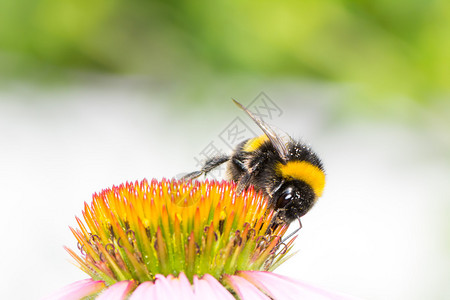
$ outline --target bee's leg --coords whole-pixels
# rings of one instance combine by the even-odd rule
[[[240,169],[241,172],[247,172],[247,169],[244,163],[239,159],[235,157],[232,157],[232,161],[235,166]]]
[[[181,178],[183,180],[191,180],[197,178],[203,174],[205,174],[205,175],[212,170],[222,164],[226,162],[230,159],[230,156],[226,155],[221,155],[219,156],[215,156],[206,160],[201,170],[189,173]]]
[[[236,192],[237,190],[237,194],[240,194],[244,189],[248,187],[250,183],[253,176],[259,172],[261,167],[263,167],[266,158],[261,158],[255,161],[249,170],[240,160],[239,160],[235,158],[231,159],[235,165],[240,167],[242,171],[244,174],[239,178],[237,187]]]
[[[291,233],[286,237],[282,239],[281,243],[283,243],[283,244],[290,238],[295,234],[302,228],[302,224],[300,219],[298,216],[299,227]]]
[[[239,196],[244,189],[248,187],[250,180],[252,176],[252,173],[248,172],[246,173],[240,177],[240,178],[237,185],[236,192]]]
[[[268,227],[267,226],[266,234],[271,234],[279,224],[283,223],[281,219],[278,218],[278,215],[282,209],[280,209],[274,212],[276,213],[274,214]]]

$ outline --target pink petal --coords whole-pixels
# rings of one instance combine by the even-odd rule
[[[171,275],[167,277],[157,273],[154,287],[156,299],[184,299],[182,298],[192,299],[193,294],[191,286],[184,274],[180,278],[176,278]]]
[[[320,288],[280,275],[269,272],[259,271],[242,271],[237,274],[246,279],[274,299],[342,299],[340,300],[348,299],[356,299],[351,297],[336,293],[329,292]]]
[[[101,294],[95,299],[98,300],[121,300],[126,299],[126,298],[131,290],[135,287],[135,283],[132,281],[120,281],[109,287]]]
[[[154,283],[149,281],[140,284],[132,294],[130,298],[130,300],[139,300],[152,299],[154,296]]]
[[[254,285],[242,277],[234,275],[230,276],[231,275],[226,275],[225,277],[227,281],[236,293],[238,295],[239,299],[253,299],[270,300],[270,298],[268,297],[263,293]]]
[[[208,300],[212,299],[225,300],[235,300],[231,293],[220,283],[212,276],[208,274],[205,274],[202,279],[198,279],[198,277],[194,275],[194,289],[195,299],[203,299]]]
[[[181,299],[186,300],[195,299],[192,287],[189,281],[184,273],[180,273],[179,277],[175,277],[172,275],[164,276],[159,274],[155,276],[157,281],[153,282],[145,282],[139,285],[137,289],[133,293],[130,298],[130,300],[159,299],[172,299],[176,300]]]
[[[184,273],[180,273],[178,277],[175,277],[171,275],[167,276],[174,291],[176,291],[176,295],[177,299],[183,299],[188,300],[195,299],[194,294],[194,292],[191,284],[187,278]]]
[[[103,281],[95,281],[91,279],[87,279],[83,280],[77,281],[63,288],[49,296],[42,299],[43,300],[57,300],[61,299],[70,300],[78,300],[84,297],[89,296],[98,292],[105,288],[105,285]]]

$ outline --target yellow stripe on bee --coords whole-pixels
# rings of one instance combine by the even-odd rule
[[[252,152],[256,150],[265,142],[269,140],[267,136],[265,135],[261,135],[261,136],[254,138],[251,139],[247,141],[243,148],[243,151],[248,152]]]
[[[319,168],[306,161],[290,161],[285,164],[279,163],[277,169],[281,174],[283,178],[292,178],[303,181],[309,185],[313,190],[317,197],[321,197],[325,184],[325,175],[323,171]]]

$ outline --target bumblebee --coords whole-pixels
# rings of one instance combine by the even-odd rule
[[[318,157],[308,146],[289,137],[286,142],[266,124],[255,116],[241,104],[233,99],[234,103],[248,114],[253,121],[260,127],[264,134],[241,142],[231,154],[212,157],[205,162],[202,169],[188,174],[182,178],[189,181],[209,172],[223,163],[227,163],[226,179],[237,183],[237,192],[240,193],[251,185],[258,191],[262,191],[269,199],[269,205],[277,211],[271,227],[284,223],[290,224],[293,220],[298,219],[301,228],[300,218],[308,212],[322,194],[325,183],[325,175],[322,163]]]

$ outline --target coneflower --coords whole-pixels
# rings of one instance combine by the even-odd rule
[[[251,188],[238,195],[234,183],[223,181],[185,182],[165,179],[122,184],[93,195],[92,204],[84,203],[83,220],[76,218],[78,228],[70,228],[78,243],[78,253],[66,248],[76,263],[90,278],[73,283],[45,299],[253,299],[312,299],[338,299],[340,296],[271,272],[287,258],[295,237],[282,244],[281,239],[287,228],[286,224],[269,227],[275,212],[269,207],[267,199]]]

